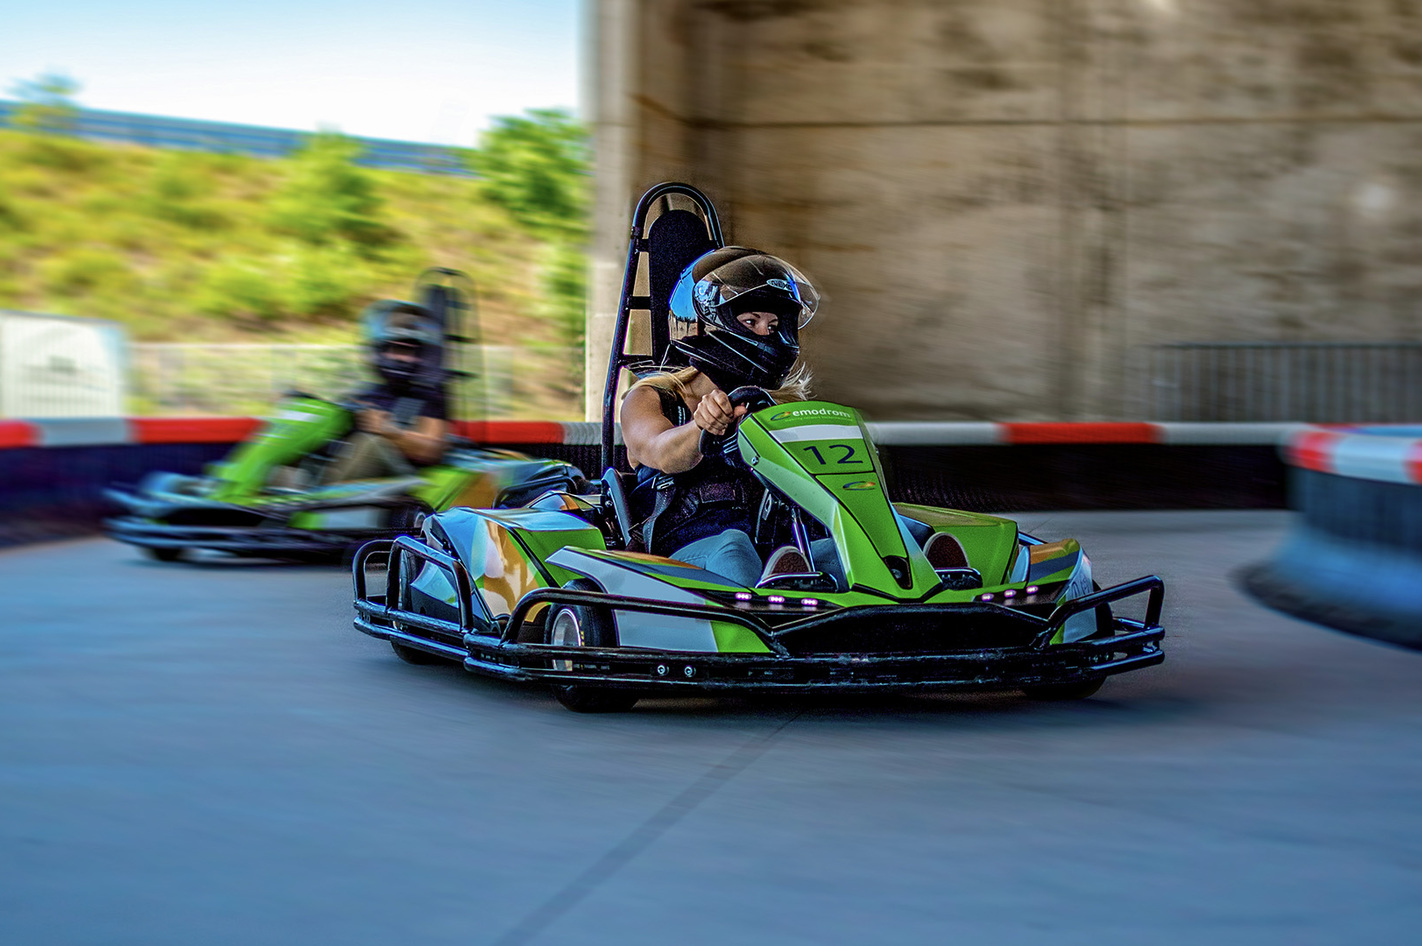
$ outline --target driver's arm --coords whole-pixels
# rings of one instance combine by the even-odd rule
[[[659,398],[655,390],[649,387],[637,387],[625,397],[621,414],[622,432],[632,466],[645,466],[667,473],[678,473],[692,469],[701,461],[700,438],[703,430],[719,436],[731,429],[735,421],[746,413],[745,407],[732,407],[726,394],[716,389],[701,398],[690,422],[676,427],[662,412]]]
[[[445,449],[448,431],[447,421],[426,416],[418,417],[410,429],[402,428],[390,422],[388,413],[382,418],[383,422],[375,432],[391,442],[411,461],[423,464],[432,464],[442,457]]]

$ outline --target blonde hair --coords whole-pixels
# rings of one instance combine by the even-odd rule
[[[690,388],[691,383],[700,372],[696,367],[687,367],[674,371],[661,371],[643,378],[634,383],[623,396],[624,398],[638,387],[645,385],[673,392],[685,402],[693,398]],[[767,392],[776,402],[803,401],[809,398],[812,379],[811,371],[804,362],[797,362],[780,387]]]

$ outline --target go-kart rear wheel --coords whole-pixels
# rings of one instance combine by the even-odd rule
[[[1034,686],[1023,686],[1022,691],[1028,698],[1043,701],[1065,701],[1087,699],[1101,689],[1105,678],[1084,682],[1056,684],[1046,684]]]
[[[143,547],[143,553],[148,557],[161,562],[175,562],[181,559],[184,550],[180,548],[158,547]]]
[[[414,505],[405,505],[392,509],[387,522],[387,528],[396,533],[407,535],[415,535],[419,533],[427,514],[424,508]]]
[[[611,615],[606,609],[567,604],[553,605],[545,621],[545,639],[548,644],[572,647],[593,647],[616,646],[616,637]],[[554,696],[565,708],[582,713],[622,712],[632,708],[639,699],[638,694],[632,691],[581,684],[553,685]],[[566,584],[565,588],[596,591],[600,589],[593,583],[585,579],[576,579]],[[571,670],[571,661],[554,661],[554,669]]]
[[[412,665],[423,666],[446,664],[452,662],[447,659],[432,653],[391,640],[391,646],[395,654],[402,660]]]

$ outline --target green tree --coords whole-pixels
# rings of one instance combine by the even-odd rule
[[[61,73],[44,73],[34,79],[19,81],[12,86],[11,92],[22,105],[12,116],[12,125],[22,130],[41,133],[59,133],[72,130],[79,110],[73,98],[81,87],[75,79]]]
[[[499,117],[481,137],[479,148],[472,157],[473,169],[482,177],[489,198],[506,209],[517,221],[539,234],[579,239],[587,230],[590,183],[590,150],[587,129],[565,109],[533,109],[518,117]]]
[[[576,360],[580,361],[585,332],[585,308],[587,260],[585,254],[576,248],[562,243],[553,243],[548,246],[540,263],[539,276],[542,299],[539,314],[554,327],[560,344],[576,349]]]
[[[583,342],[587,259],[582,245],[587,235],[591,177],[589,136],[586,128],[565,109],[534,109],[518,117],[498,117],[481,137],[479,149],[472,155],[471,166],[481,176],[485,196],[508,211],[515,221],[544,243],[539,269],[540,302],[536,313],[551,326],[561,342],[577,351]]]
[[[391,242],[397,235],[381,219],[383,201],[371,176],[353,163],[361,145],[347,137],[329,131],[315,136],[293,159],[291,173],[273,196],[268,220],[274,228],[313,246],[325,246],[344,241],[354,244],[365,256]]]

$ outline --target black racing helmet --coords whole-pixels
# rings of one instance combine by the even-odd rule
[[[676,340],[673,345],[694,366],[705,373],[726,392],[745,384],[771,389],[781,387],[799,355],[798,331],[815,314],[820,296],[808,279],[786,261],[755,249],[732,246],[705,253],[684,270],[673,289],[669,303],[671,315],[681,321],[698,323],[699,333]],[[779,317],[777,327],[767,335],[759,336],[738,321],[738,316],[748,312],[769,312]]]
[[[442,335],[436,322],[422,306],[393,300],[385,300],[371,305],[364,314],[369,356],[372,368],[384,381],[396,386],[410,386],[434,380],[439,374]],[[416,355],[413,359],[392,356],[398,348]]]

